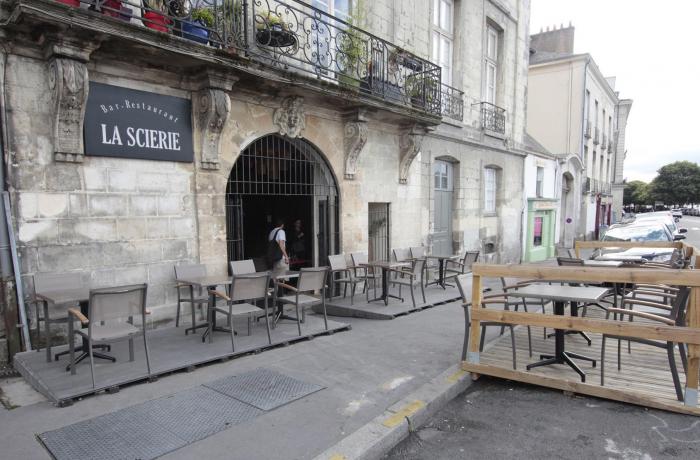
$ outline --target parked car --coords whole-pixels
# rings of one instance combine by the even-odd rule
[[[635,217],[635,222],[661,222],[665,224],[671,232],[674,237],[679,236],[682,236],[674,239],[684,239],[688,228],[678,227],[676,223],[677,221],[669,212],[665,211],[663,212],[659,212],[639,214]]]
[[[672,232],[665,223],[651,220],[646,221],[642,220],[625,224],[620,224],[610,227],[600,240],[603,241],[671,241],[685,238],[685,235],[674,236]],[[655,248],[651,247],[637,248],[632,248],[625,250],[621,248],[610,247],[595,250],[590,258],[594,259],[599,257],[601,258],[632,257],[642,257],[645,261],[664,262],[668,262],[672,256],[674,248]]]
[[[672,209],[671,212],[672,217],[677,221],[681,219],[683,217],[683,213],[681,209]]]

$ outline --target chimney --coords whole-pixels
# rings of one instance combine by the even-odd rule
[[[554,24],[551,30],[548,25],[545,31],[540,33],[531,35],[531,40],[530,47],[538,52],[549,52],[556,53],[573,54],[574,42],[574,35],[575,29],[570,23],[568,27],[564,27],[562,22],[560,29]]]

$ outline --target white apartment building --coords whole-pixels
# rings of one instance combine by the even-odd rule
[[[528,106],[527,121],[528,131],[551,152],[559,156],[565,164],[561,178],[562,195],[559,224],[561,245],[571,246],[574,238],[598,238],[600,228],[615,222],[620,217],[624,155],[624,134],[631,101],[620,99],[615,89],[615,78],[605,78],[590,54],[574,54],[574,28],[570,26],[545,31],[531,36],[531,51],[528,81]]]

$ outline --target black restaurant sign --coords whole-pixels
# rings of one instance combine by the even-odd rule
[[[141,91],[94,82],[90,82],[89,94],[84,123],[85,155],[98,156],[188,162],[193,162],[193,148],[191,118],[191,101],[187,99]]]

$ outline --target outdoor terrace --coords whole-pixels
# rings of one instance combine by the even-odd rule
[[[76,34],[76,41],[95,48],[118,49],[122,57],[131,55],[136,59],[148,58],[152,64],[194,68],[209,65],[221,66],[278,83],[280,78],[289,78],[297,85],[346,100],[399,113],[403,116],[435,124],[444,116],[461,121],[463,116],[463,93],[441,83],[441,67],[354,25],[352,17],[341,19],[300,1],[241,0],[17,0],[9,4],[9,22],[30,36],[42,29],[46,41],[52,35]],[[173,53],[179,56],[174,62]]]

